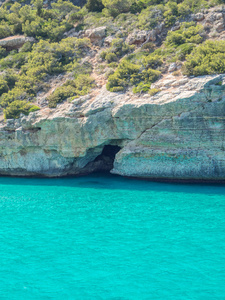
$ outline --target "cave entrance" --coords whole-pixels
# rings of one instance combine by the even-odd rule
[[[95,166],[95,171],[106,171],[108,172],[112,170],[116,154],[121,150],[121,147],[120,147],[116,145],[105,145],[103,149],[101,154],[95,158],[94,162]]]

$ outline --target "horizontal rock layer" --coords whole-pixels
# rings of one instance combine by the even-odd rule
[[[162,91],[152,97],[146,95],[136,96],[129,94],[107,92],[104,87],[95,99],[88,96],[77,99],[70,103],[65,103],[54,109],[46,108],[16,120],[10,120],[0,126],[0,175],[30,176],[48,176],[48,177],[85,174],[97,170],[109,170],[113,173],[125,176],[160,179],[181,180],[225,180],[225,101],[224,92],[225,86],[224,75],[216,75],[183,80],[178,81],[175,77],[171,76],[161,81]],[[115,153],[111,157],[101,154],[106,145],[118,146],[113,166],[110,161]]]

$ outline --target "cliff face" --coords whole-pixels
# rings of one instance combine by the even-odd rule
[[[183,78],[179,80],[171,75],[160,80],[157,84],[161,85],[162,91],[151,97],[147,95],[137,97],[131,94],[116,93],[109,93],[104,87],[96,97],[87,96],[77,99],[70,103],[65,103],[54,109],[45,108],[26,117],[22,116],[16,120],[10,120],[0,126],[0,175],[9,175],[28,176],[35,175],[52,177],[56,176],[79,175],[97,170],[110,169],[112,173],[127,176],[164,179],[225,180],[225,90],[225,75],[206,76],[192,79]]]

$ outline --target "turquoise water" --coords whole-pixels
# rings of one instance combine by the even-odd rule
[[[30,179],[0,178],[0,300],[59,299],[72,299],[85,300],[100,299],[121,300],[130,299],[140,300],[144,299],[183,300],[197,299],[208,300],[225,300],[225,186],[168,184],[131,180],[119,177],[99,174],[80,178],[50,179]]]

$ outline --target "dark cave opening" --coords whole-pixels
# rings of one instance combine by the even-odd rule
[[[101,157],[101,156],[110,158],[114,160],[116,155],[121,149],[122,148],[116,145],[105,145],[103,149],[101,155],[97,156],[100,157]]]
[[[116,154],[121,150],[121,147],[120,147],[116,145],[105,145],[103,149],[101,154],[95,158],[94,163],[93,161],[95,171],[106,171],[108,172],[113,169],[113,166]]]

